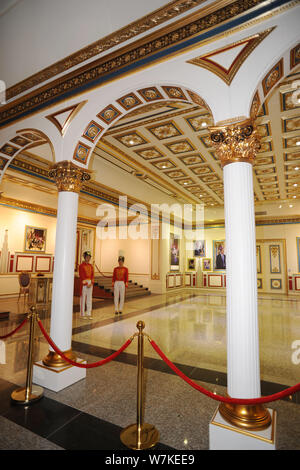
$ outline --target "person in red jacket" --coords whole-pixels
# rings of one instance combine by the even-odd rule
[[[114,289],[114,296],[115,314],[122,314],[124,304],[125,294],[125,290],[128,286],[128,268],[124,266],[125,257],[119,255],[118,262],[119,266],[114,268],[113,272],[112,285]]]
[[[90,262],[91,258],[91,253],[87,250],[83,255],[85,261],[81,263],[79,267],[80,287],[80,318],[85,318],[92,319],[91,313],[92,309],[92,297],[94,281],[94,270],[93,266]],[[85,312],[85,306],[86,308],[86,315]]]

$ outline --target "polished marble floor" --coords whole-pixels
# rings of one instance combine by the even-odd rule
[[[120,430],[136,421],[136,363],[137,341],[133,341],[129,348],[115,360],[101,367],[87,370],[87,378],[58,393],[45,389],[45,397],[26,412],[9,404],[9,395],[14,386],[25,384],[28,337],[28,324],[13,336],[0,343],[0,449],[123,449],[119,436]],[[151,336],[167,356],[172,361],[193,380],[218,393],[226,393],[226,295],[204,291],[196,294],[190,292],[148,296],[126,302],[123,316],[115,316],[111,302],[104,302],[93,309],[93,320],[81,320],[75,307],[73,322],[73,351],[89,362],[94,362],[116,350],[137,330],[136,323],[141,319],[145,324],[145,332]],[[146,340],[145,345],[145,420],[155,425],[160,433],[159,447],[186,450],[208,449],[208,424],[217,406],[216,402],[202,395],[183,381],[168,368]],[[283,296],[274,297],[264,296],[259,299],[260,353],[262,388],[262,395],[268,395],[300,381],[300,364],[292,362],[293,342],[300,339],[300,298]],[[270,404],[278,413],[277,449],[300,449],[300,400],[298,394],[288,399]],[[0,320],[0,336],[8,333],[19,324],[28,308],[23,302],[17,303],[12,299],[0,301],[0,311],[11,311],[9,320]],[[41,360],[46,354],[49,348],[40,332],[36,331],[35,360]],[[49,330],[49,312],[46,308],[40,315],[45,328]]]

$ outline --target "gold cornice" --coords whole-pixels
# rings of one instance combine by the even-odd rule
[[[0,205],[7,206],[17,209],[23,210],[28,210],[50,216],[57,217],[57,210],[55,209],[21,200],[16,199],[4,196],[0,194]],[[263,219],[255,219],[255,225],[258,226],[266,224],[270,225],[293,224],[300,224],[300,216],[289,216],[285,217],[271,217]],[[221,228],[225,226],[225,220],[217,220],[213,222],[204,222],[204,228]],[[86,218],[78,215],[78,223],[83,223],[97,226],[99,219]],[[196,227],[194,224],[191,228],[195,229]],[[171,223],[174,222],[171,217]]]
[[[214,28],[220,24],[225,24],[234,18],[238,18],[248,11],[257,9],[264,0],[231,1],[227,0],[215,2],[211,5],[200,10],[159,31],[103,57],[55,80],[44,86],[20,98],[1,107],[0,122],[10,119],[14,121],[26,118],[19,115],[25,112],[38,113],[37,107],[45,104],[50,100],[57,100],[54,104],[44,106],[43,110],[55,105],[59,102],[63,102],[69,99],[64,97],[65,92],[73,91],[73,97],[87,92],[76,91],[79,87],[90,84],[89,91],[98,88],[101,84],[92,85],[91,82],[113,72],[120,72],[119,76],[109,79],[109,83],[120,79],[121,75],[126,76],[136,72],[136,70],[121,73],[121,69],[125,66],[151,56],[160,51],[181,43],[187,39]],[[288,4],[266,13],[228,32],[222,33],[206,41],[202,41],[201,45],[229,35],[265,20],[296,5],[297,1],[293,1]],[[200,45],[188,46],[183,51],[174,52],[166,57],[155,60],[156,64],[166,60],[172,56],[181,54]],[[152,62],[139,68],[138,72],[154,64]],[[9,123],[1,127],[6,127]]]
[[[6,91],[6,99],[9,100],[15,96],[53,77],[58,74],[62,73],[73,67],[130,39],[176,17],[181,14],[203,3],[206,0],[179,0],[172,1],[160,8],[101,39],[81,49],[35,74],[10,87]]]
[[[101,199],[110,201],[115,204],[118,204],[120,196],[124,196],[125,194],[113,188],[113,190],[109,187],[92,180],[88,181],[90,182],[82,185],[82,191],[87,192],[89,196],[93,197],[98,200]],[[9,171],[14,172],[18,172],[18,168],[29,171],[31,176],[38,179],[42,176],[43,177],[49,177],[49,170],[51,163],[43,160],[43,162],[48,163],[47,168],[40,166],[35,163],[34,164],[25,159],[21,158],[24,153],[26,156],[26,152],[21,152],[23,153],[14,158],[13,162],[14,168],[9,168]],[[150,205],[140,200],[127,195],[126,195],[128,204],[144,204],[150,210]],[[7,172],[4,177],[5,179]]]

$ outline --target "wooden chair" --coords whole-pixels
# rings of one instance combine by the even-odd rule
[[[27,272],[21,272],[18,277],[20,289],[19,292],[18,302],[19,302],[21,294],[24,294],[24,304],[26,299],[26,295],[27,293],[27,298],[29,298],[29,289],[31,281],[31,274]]]

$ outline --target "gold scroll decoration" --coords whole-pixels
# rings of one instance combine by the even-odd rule
[[[90,180],[91,176],[89,171],[83,169],[75,165],[69,161],[61,161],[52,166],[49,172],[49,176],[55,180],[59,192],[62,191],[67,191],[79,193],[84,182]]]
[[[222,167],[228,164],[236,162],[247,162],[253,164],[255,156],[260,148],[260,144],[259,142],[260,136],[257,131],[252,120],[253,119],[244,119],[233,123],[210,127],[210,138],[216,151],[218,157],[220,158]]]

